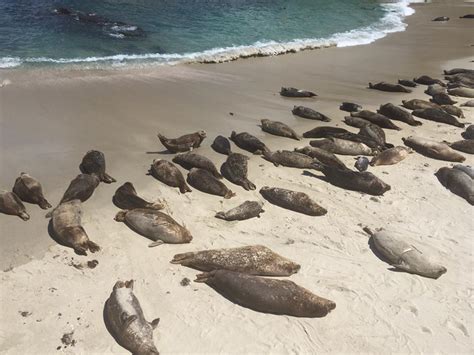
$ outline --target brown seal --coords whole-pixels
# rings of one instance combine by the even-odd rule
[[[417,117],[425,119],[436,122],[443,123],[451,125],[462,128],[464,127],[464,124],[460,122],[453,116],[447,113],[441,109],[431,108],[426,108],[424,109],[418,109],[413,111],[412,114]]]
[[[459,151],[470,154],[474,154],[474,140],[470,139],[467,139],[458,141],[455,142],[447,144],[452,148]]]
[[[184,177],[181,172],[173,163],[163,160],[155,159],[149,170],[147,175],[151,175],[160,181],[169,186],[174,187],[178,187],[181,193],[191,192],[192,191],[186,183]]]
[[[388,149],[378,154],[371,160],[370,164],[371,166],[386,165],[393,165],[398,163],[406,158],[411,151],[412,153],[411,149],[402,146],[398,146],[393,148]]]
[[[262,119],[261,122],[261,126],[262,130],[268,133],[278,136],[295,139],[296,140],[300,140],[301,138],[294,130],[287,125],[281,122],[277,121],[273,121],[266,119]]]
[[[2,190],[4,191],[0,191],[0,212],[9,215],[14,215],[19,217],[23,220],[26,221],[30,219],[29,215],[26,211],[26,209],[19,197],[13,192]]]
[[[319,205],[309,197],[306,193],[280,188],[272,188],[265,186],[260,191],[263,197],[271,203],[283,208],[308,215],[313,216],[321,216],[326,214],[327,210]]]
[[[254,154],[262,154],[264,152],[269,150],[264,143],[254,136],[246,132],[243,132],[238,134],[234,131],[232,131],[230,139],[232,141],[240,148],[244,150],[248,151]]]
[[[465,118],[463,111],[459,107],[452,105],[442,105],[441,107],[443,111],[444,111],[451,115],[455,116],[459,118]]]
[[[417,99],[413,99],[411,100],[402,100],[402,106],[408,109],[412,110],[430,108],[435,108],[439,109],[441,107],[440,106],[434,103],[428,101]]]
[[[237,185],[241,186],[246,190],[255,190],[256,186],[248,179],[248,162],[249,158],[247,156],[237,153],[231,153],[221,167],[221,172],[224,177],[231,182]]]
[[[158,133],[158,137],[161,142],[170,152],[174,153],[181,152],[185,152],[193,149],[194,148],[198,148],[206,137],[206,132],[202,130],[200,131],[189,134],[173,139],[169,139],[162,135]]]
[[[430,100],[430,101],[435,103],[439,105],[451,105],[457,103],[457,101],[452,100],[448,94],[444,93],[436,93],[438,94],[434,94]]]
[[[137,195],[137,193],[132,183],[130,182],[126,182],[117,189],[113,197],[113,203],[119,208],[128,210],[138,208],[144,208],[155,209],[160,210],[164,208],[164,204],[161,202],[149,202]]]
[[[403,138],[402,139],[405,145],[413,149],[417,152],[423,155],[434,159],[457,162],[463,162],[466,158],[451,148],[446,144],[419,137],[409,136],[411,137]]]
[[[48,209],[52,207],[50,203],[44,198],[41,184],[38,180],[26,173],[22,172],[19,177],[15,181],[14,186],[12,190],[22,201],[30,203],[39,205],[43,209]]]
[[[297,89],[293,87],[282,87],[280,91],[280,95],[285,97],[302,98],[309,98],[317,96],[318,95],[313,92],[299,89]]]
[[[417,85],[417,83],[411,80],[403,79],[399,79],[398,82],[398,84],[402,85],[406,87],[416,87]]]
[[[374,155],[374,152],[371,148],[364,144],[359,142],[355,142],[347,140],[335,138],[326,138],[318,140],[311,140],[309,144],[313,147],[320,148],[327,151],[335,154],[348,155]]]
[[[193,168],[198,168],[203,169],[208,171],[217,178],[220,179],[222,178],[213,162],[206,157],[195,153],[187,152],[189,153],[179,154],[173,158],[173,162],[179,164],[184,168],[189,170]]]
[[[474,205],[474,179],[468,174],[464,171],[458,168],[452,168],[444,167],[439,169],[435,174],[438,179],[444,187],[448,189],[453,193],[463,198],[472,205]]]
[[[62,198],[59,204],[77,199],[78,199],[82,202],[84,202],[90,198],[94,192],[100,181],[97,175],[93,174],[80,174],[71,181]]]
[[[290,167],[302,169],[312,169],[314,164],[318,162],[309,156],[295,151],[280,150],[275,152],[265,152],[263,157],[268,161],[273,163],[277,167],[280,165],[287,167]]]
[[[351,113],[351,117],[356,117],[364,119],[368,121],[373,124],[375,124],[382,128],[397,130],[401,130],[401,128],[396,125],[387,117],[385,115],[367,110],[362,110],[364,111],[355,112]]]
[[[440,80],[438,79],[431,78],[431,77],[426,75],[422,75],[421,77],[416,78],[415,77],[413,81],[418,84],[425,85],[430,85],[437,84],[444,87],[446,84]]]
[[[105,172],[106,168],[105,155],[101,152],[96,150],[92,150],[87,152],[83,158],[81,163],[79,167],[82,173],[87,174],[96,174],[102,182],[107,183],[112,183],[117,181],[112,177]]]
[[[450,95],[468,98],[474,98],[474,88],[463,87],[460,87],[456,88],[448,89],[448,94]]]
[[[295,106],[292,110],[293,115],[303,118],[320,121],[327,122],[331,121],[331,119],[325,115],[314,110],[310,108],[302,106]]]
[[[413,91],[410,89],[408,89],[403,86],[399,84],[393,84],[384,82],[380,82],[375,84],[369,83],[369,89],[371,89],[388,92],[395,92],[410,93]]]
[[[401,121],[408,124],[412,126],[419,126],[423,123],[415,120],[410,112],[407,111],[390,103],[386,103],[388,104],[381,105],[377,112],[393,120]]]
[[[222,219],[227,221],[244,220],[256,217],[260,218],[260,214],[264,212],[263,208],[263,203],[256,201],[246,201],[238,206],[228,211],[223,211],[219,212],[214,216],[217,218]]]
[[[188,174],[187,178],[187,182],[192,186],[198,190],[210,194],[224,197],[225,199],[229,199],[236,195],[227,187],[227,186],[212,175],[209,171],[197,168],[192,168]]]
[[[218,135],[213,142],[211,146],[215,151],[222,154],[229,155],[231,152],[231,147],[230,143],[228,139],[220,135]]]
[[[311,157],[324,164],[329,165],[337,166],[341,168],[346,168],[346,165],[335,155],[323,149],[309,146],[301,148],[295,148],[295,151],[305,154]]]

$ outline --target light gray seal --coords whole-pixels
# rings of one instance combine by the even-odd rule
[[[446,143],[442,143],[419,137],[409,136],[411,137],[403,138],[402,139],[405,145],[411,148],[417,152],[423,155],[434,159],[457,162],[463,162],[465,159],[465,157],[449,147]]]
[[[342,139],[334,138],[326,138],[322,139],[316,140],[311,140],[310,143],[311,146],[325,150],[331,153],[345,155],[352,155],[356,156],[361,155],[374,155],[374,151],[369,147],[363,143],[346,140]]]
[[[381,152],[372,159],[370,163],[371,166],[386,165],[393,165],[398,163],[405,159],[412,151],[408,148],[401,146],[396,146],[398,147],[391,148]]]
[[[411,100],[402,100],[402,106],[408,109],[412,110],[430,108],[435,108],[439,110],[440,106],[434,103],[427,101],[419,99],[413,99]]]
[[[245,201],[244,203],[227,211],[223,211],[216,213],[215,217],[221,219],[228,221],[239,221],[248,219],[256,217],[260,218],[260,214],[264,212],[263,208],[263,203],[256,201]]]
[[[438,179],[442,185],[453,193],[461,197],[466,200],[469,204],[474,205],[474,179],[467,173],[461,169],[455,168],[441,167],[435,174]]]
[[[314,159],[307,155],[294,151],[281,150],[274,152],[265,152],[263,156],[266,160],[273,163],[277,167],[280,165],[287,167],[297,168],[302,169],[311,169],[315,163],[315,159]]]
[[[442,104],[441,109],[451,115],[455,116],[459,118],[465,118],[463,111],[459,107],[452,105],[443,105]]]
[[[456,88],[448,89],[448,94],[450,95],[468,98],[474,98],[474,88],[463,87],[460,87]]]

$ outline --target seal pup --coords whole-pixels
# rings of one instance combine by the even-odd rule
[[[436,122],[443,123],[451,125],[462,128],[464,127],[464,124],[460,122],[453,116],[440,109],[430,108],[423,109],[418,109],[413,111],[412,114],[417,117],[429,120]]]
[[[340,105],[339,109],[343,111],[350,112],[356,112],[362,110],[362,106],[358,104],[349,102],[344,102]]]
[[[281,122],[275,121],[271,121],[267,119],[262,119],[261,122],[261,126],[262,130],[268,133],[278,136],[290,138],[297,140],[300,140],[301,138],[294,130],[287,125]]]
[[[395,130],[401,130],[401,128],[394,124],[389,118],[384,115],[370,111],[366,110],[362,110],[364,111],[354,112],[356,113],[351,113],[351,117],[355,117],[364,119],[368,121],[373,124],[375,124],[382,128],[390,129]]]
[[[285,97],[302,98],[309,98],[317,96],[314,92],[298,89],[291,87],[282,87],[280,91],[280,95]]]
[[[142,208],[155,209],[160,210],[164,208],[164,204],[160,202],[149,202],[137,195],[137,193],[132,183],[130,182],[126,182],[117,189],[113,197],[113,202],[118,208],[123,209],[129,210],[138,208]]]
[[[369,161],[367,157],[357,157],[354,166],[359,172],[362,172],[367,170],[369,165]]]
[[[420,251],[414,246],[408,243],[404,239],[382,229],[373,233],[369,228],[365,227],[364,230],[370,235],[371,239],[370,241],[376,250],[383,258],[387,262],[396,269],[399,270],[429,278],[437,279],[442,275],[447,272],[446,268],[440,264],[434,263],[429,259]]]
[[[465,118],[463,111],[459,107],[452,105],[442,105],[441,108],[442,110],[451,115],[455,116],[459,118]]]
[[[265,186],[260,189],[260,194],[271,203],[280,207],[311,216],[322,216],[326,214],[327,210],[319,205],[309,197],[306,193],[280,188],[272,188]]]
[[[233,221],[237,220],[239,221],[248,219],[256,217],[260,218],[260,214],[264,212],[263,208],[263,203],[256,201],[246,201],[238,206],[232,209],[227,211],[223,211],[216,213],[215,217],[221,219],[228,221]]]
[[[466,102],[460,105],[460,106],[467,107],[474,107],[474,100],[470,100]]]
[[[306,138],[326,138],[334,136],[334,134],[343,133],[350,133],[350,132],[343,128],[334,127],[330,126],[320,126],[303,133],[303,137]]]
[[[163,183],[171,187],[175,187],[179,188],[180,192],[184,194],[184,193],[192,191],[186,183],[184,177],[179,169],[172,163],[165,160],[155,159],[152,164],[147,174],[152,176]]]
[[[227,186],[213,176],[209,171],[197,168],[192,168],[187,176],[187,182],[192,186],[200,191],[210,194],[224,197],[225,199],[229,199],[236,195],[229,188],[228,190]]]
[[[439,16],[441,17],[437,17],[432,20],[432,21],[436,21],[441,22],[449,21],[450,18],[446,16]]]
[[[403,138],[402,139],[405,145],[411,148],[417,152],[423,155],[434,159],[457,162],[463,162],[466,158],[451,148],[446,144],[419,137],[409,136],[411,137]]]
[[[461,135],[464,139],[468,139],[473,140],[474,138],[474,125],[470,125],[466,128],[465,132],[461,133]]]
[[[300,270],[300,265],[288,259],[281,256],[265,246],[258,245],[247,246],[234,248],[206,250],[201,251],[176,254],[171,262],[173,264],[179,264],[188,267],[207,272],[215,270],[228,270],[243,273],[250,275],[265,276],[290,276],[296,273]]]
[[[410,89],[408,89],[403,86],[399,84],[392,84],[384,82],[380,82],[375,84],[369,83],[368,89],[372,89],[387,92],[395,92],[410,93],[413,91]]]
[[[391,189],[391,186],[387,184],[373,174],[366,171],[362,172],[358,172],[347,169],[340,169],[335,167],[323,165],[321,164],[318,170],[323,173],[327,181],[333,185],[344,189],[361,192],[376,196],[380,196]]]
[[[437,84],[444,87],[447,85],[445,83],[438,79],[431,78],[431,77],[426,75],[422,75],[422,76],[413,79],[414,82],[418,84],[425,85],[432,85]]]
[[[216,178],[220,179],[223,177],[219,173],[216,167],[212,161],[206,157],[195,153],[187,152],[189,153],[179,154],[177,155],[171,160],[175,163],[179,164],[184,168],[188,170],[192,168],[198,168],[206,170],[210,172]]]
[[[295,151],[279,150],[275,152],[265,152],[263,156],[264,159],[273,163],[277,167],[280,165],[287,167],[290,167],[302,169],[311,169],[315,163],[315,159],[314,159],[307,155]]]
[[[39,205],[43,209],[48,209],[52,207],[51,205],[44,197],[41,184],[38,180],[26,173],[22,172],[19,177],[15,180],[15,184],[12,190],[22,201],[30,203]]]
[[[337,306],[334,302],[318,296],[289,280],[271,279],[225,270],[215,270],[210,272],[197,275],[195,282],[205,283],[230,301],[244,307],[259,312],[281,315],[312,318],[317,317],[324,317]]]
[[[470,154],[474,154],[474,140],[470,139],[465,139],[467,140],[462,140],[447,144],[451,147],[456,150],[466,153]]]
[[[211,146],[216,152],[226,155],[229,155],[231,152],[231,147],[230,143],[228,139],[220,135],[218,135],[214,140]]]
[[[87,251],[93,253],[99,251],[100,247],[95,243],[91,241],[81,224],[82,213],[81,202],[78,198],[74,200],[62,203],[52,211],[52,228],[55,236],[61,243],[74,249],[75,252],[80,255],[87,255]]]
[[[313,147],[320,148],[327,151],[331,153],[343,155],[375,155],[372,149],[363,143],[356,142],[332,137],[316,140],[311,140],[309,144]]]
[[[152,209],[140,208],[139,209],[127,210],[123,210],[118,212],[115,217],[115,221],[119,222],[123,222],[133,231],[153,241],[149,246],[150,247],[158,246],[165,243],[170,244],[178,244],[189,243],[193,238],[190,232],[183,226],[178,223],[170,216],[160,211]]]
[[[184,152],[192,150],[199,147],[204,139],[206,138],[206,132],[202,130],[189,134],[173,139],[169,139],[162,135],[158,133],[158,137],[160,141],[169,151],[173,153]]]
[[[111,183],[116,182],[116,180],[105,172],[106,168],[105,156],[102,152],[95,150],[90,150],[85,154],[79,167],[81,172],[85,174],[95,174],[99,177],[100,181],[108,184]]]
[[[417,99],[413,99],[411,100],[402,100],[402,106],[408,109],[412,110],[430,108],[435,108],[439,110],[440,106],[434,103],[428,101]]]
[[[113,290],[106,302],[104,308],[104,318],[107,328],[118,343],[120,345],[135,355],[160,355],[154,344],[153,337],[153,331],[159,323],[159,317],[150,322],[146,321],[140,304],[133,292],[133,280],[128,281],[119,281],[114,285]]]
[[[295,148],[295,151],[309,156],[324,164],[329,165],[336,166],[342,168],[346,168],[346,165],[334,154],[323,149],[319,148],[308,146],[301,148]]]
[[[248,179],[248,162],[249,158],[247,156],[237,153],[231,153],[221,167],[221,172],[224,177],[231,182],[242,187],[246,190],[255,190],[256,186]]]
[[[474,88],[460,87],[456,88],[448,89],[448,94],[450,95],[463,97],[468,98],[474,98]]]
[[[399,79],[398,82],[398,84],[402,85],[406,87],[416,87],[417,85],[418,84],[411,80],[401,79]]]
[[[411,149],[401,146],[396,146],[398,147],[391,148],[381,152],[374,157],[373,158],[370,163],[371,166],[386,165],[393,165],[398,163],[405,159],[408,155],[408,154],[412,153]]]
[[[264,152],[269,150],[264,143],[254,136],[246,132],[243,132],[238,134],[234,131],[232,131],[230,139],[232,141],[240,148],[247,151],[251,152],[251,153],[260,155]]]
[[[445,93],[436,93],[438,94],[434,94],[430,100],[430,101],[435,103],[439,105],[452,105],[458,102],[453,100],[449,97],[449,95]]]
[[[0,190],[0,212],[9,215],[14,215],[19,217],[23,220],[26,221],[30,219],[29,215],[26,211],[26,209],[19,197],[15,193],[4,190]]]
[[[446,88],[438,84],[432,84],[434,85],[429,85],[427,89],[423,92],[426,94],[430,96],[433,96],[439,94],[446,94]]]
[[[330,122],[331,120],[330,118],[325,115],[318,112],[310,108],[302,106],[295,106],[292,110],[292,114],[299,117],[307,119],[316,120],[326,122]]]
[[[408,124],[412,126],[418,126],[422,125],[422,122],[416,121],[413,117],[411,113],[402,108],[396,106],[390,103],[386,103],[388,104],[381,105],[377,111],[379,113],[389,118],[390,119],[400,121]]]

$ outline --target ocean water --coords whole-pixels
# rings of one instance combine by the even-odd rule
[[[400,31],[405,28],[404,17],[412,13],[407,0],[384,2],[373,0],[100,0],[21,0],[0,0],[0,68],[77,65],[88,67],[159,64],[200,61],[227,61],[241,56],[260,55],[271,55],[329,44],[344,46],[370,43],[390,32]],[[65,7],[72,13],[61,15],[54,12],[54,8]],[[86,16],[93,12],[97,16]]]

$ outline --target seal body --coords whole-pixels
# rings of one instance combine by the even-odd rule
[[[112,183],[117,181],[112,177],[106,173],[106,167],[105,156],[102,152],[95,150],[91,150],[85,154],[80,165],[80,169],[82,173],[87,174],[96,174],[101,181],[107,183]]]
[[[160,141],[170,152],[174,153],[181,152],[185,152],[199,147],[204,139],[206,138],[206,132],[202,130],[200,131],[189,134],[184,135],[180,137],[173,139],[169,139],[162,135],[158,133],[158,137]]]
[[[97,175],[93,174],[92,175],[86,174],[80,174],[71,181],[62,198],[60,203],[62,203],[78,199],[82,202],[84,202],[90,198],[99,184],[100,180]]]
[[[81,201],[77,199],[62,203],[52,211],[52,226],[55,236],[65,245],[73,248],[76,253],[82,255],[87,255],[87,250],[93,253],[100,250],[100,247],[95,243],[91,241],[81,224],[82,212]]]
[[[340,106],[339,109],[343,111],[350,112],[356,112],[362,110],[362,106],[358,104],[354,103],[347,102],[343,102]]]
[[[272,163],[276,166],[282,165],[286,167],[290,167],[302,169],[310,169],[314,167],[315,161],[314,159],[307,155],[293,151],[281,150],[283,151],[269,152],[264,153],[264,158]]]
[[[465,139],[467,140],[462,140],[451,143],[448,145],[452,148],[459,151],[470,154],[474,154],[474,140],[470,139]]]
[[[458,107],[453,105],[442,105],[441,108],[444,111],[449,114],[460,118],[464,118],[464,114],[462,110]]]
[[[226,212],[224,211],[219,212],[214,216],[217,218],[227,220],[227,221],[244,220],[256,217],[260,217],[260,215],[263,211],[263,203],[256,201],[246,201],[238,206]]]
[[[229,199],[235,195],[227,186],[216,178],[210,173],[206,170],[201,169],[197,168],[192,168],[188,174],[187,181],[190,185],[199,190],[206,193],[223,197]]]
[[[418,84],[425,85],[430,85],[437,84],[441,86],[446,86],[446,84],[441,81],[442,80],[431,78],[432,77],[425,75],[423,75],[417,78],[414,78],[414,82]]]
[[[104,307],[104,317],[107,327],[113,336],[121,346],[128,350],[134,355],[158,355],[159,353],[154,344],[153,337],[153,331],[157,326],[159,322],[158,318],[150,322],[146,321],[140,304],[133,292],[133,280],[123,282],[119,281],[114,285],[113,290]]]
[[[131,182],[126,182],[117,189],[113,197],[113,202],[118,208],[123,209],[129,210],[139,208],[157,209],[158,210],[163,209],[164,207],[163,203],[157,202],[150,202],[138,196],[136,190]]]
[[[474,88],[463,87],[460,87],[456,88],[448,89],[449,96],[450,95],[463,97],[470,98],[474,98]]]
[[[179,188],[181,193],[191,192],[192,191],[186,183],[184,177],[181,172],[173,163],[163,160],[155,159],[148,172],[148,175],[152,175],[154,177],[158,180],[169,186]]]
[[[348,125],[353,127],[360,128],[370,123],[369,121],[362,118],[349,116],[345,116],[347,117],[344,117],[344,123]]]
[[[406,158],[411,151],[410,149],[402,146],[396,146],[398,147],[391,148],[381,152],[372,159],[370,163],[371,166],[386,165],[393,165],[398,163]]]
[[[264,143],[254,136],[246,132],[243,132],[238,134],[234,131],[232,131],[230,139],[240,148],[244,150],[248,151],[254,154],[262,154],[264,152],[269,150]]]
[[[226,270],[234,271],[251,275],[268,276],[289,276],[298,272],[300,268],[300,265],[288,259],[281,256],[265,246],[259,245],[254,245],[235,248],[207,250],[180,254],[175,255],[171,263],[178,264],[196,269],[201,271]]]
[[[431,84],[433,85],[429,85],[427,89],[423,92],[426,94],[433,97],[434,96],[438,94],[446,94],[446,88],[438,84]]]
[[[416,87],[417,85],[418,84],[411,80],[401,79],[400,79],[399,81],[398,79],[398,84],[402,85],[406,87]]]
[[[402,138],[405,145],[413,149],[417,152],[421,154],[434,159],[457,162],[463,162],[466,158],[451,148],[446,144],[418,137],[411,136],[407,138]]]
[[[282,87],[280,91],[280,95],[285,97],[304,98],[309,98],[317,96],[314,92],[298,89],[291,87]]]
[[[319,148],[335,154],[348,155],[372,155],[374,154],[371,148],[364,144],[359,142],[355,142],[347,140],[335,138],[325,138],[323,139],[310,141],[310,145],[313,147]]]
[[[263,197],[271,203],[283,208],[308,215],[313,216],[321,216],[326,214],[327,210],[319,205],[309,197],[306,193],[280,188],[272,188],[265,186],[260,191]]]
[[[350,133],[346,129],[342,128],[327,126],[320,126],[303,133],[303,137],[306,138],[325,138],[332,137],[336,134],[343,133]]]
[[[221,172],[224,177],[231,182],[242,187],[246,190],[255,190],[256,186],[248,179],[248,157],[244,155],[237,153],[231,153],[221,167]]]
[[[291,128],[287,125],[281,122],[277,121],[271,121],[267,119],[262,119],[261,122],[261,126],[262,130],[268,133],[278,136],[290,138],[297,140],[301,139],[297,133]]]
[[[450,18],[446,16],[439,16],[441,17],[437,17],[432,20],[432,21],[441,22],[449,21]]]
[[[309,146],[303,148],[294,150],[298,152],[309,156],[326,165],[330,165],[335,166],[342,168],[346,168],[345,164],[334,154],[323,149]]]
[[[435,174],[438,179],[442,185],[453,193],[461,197],[466,200],[469,204],[474,205],[474,180],[472,176],[466,171],[464,169],[443,167],[438,170]]]
[[[355,161],[354,167],[360,172],[366,171],[367,170],[369,165],[369,161],[368,158],[364,157],[360,157],[356,158],[356,163]]]
[[[449,70],[444,70],[444,74],[447,75],[452,75],[466,73],[473,73],[474,71],[473,69],[458,68],[454,68]]]
[[[229,155],[231,152],[231,147],[230,143],[228,139],[220,135],[218,135],[214,140],[211,146],[215,151],[222,154]]]
[[[176,155],[173,159],[173,162],[178,164],[182,166],[183,168],[187,169],[198,168],[206,170],[210,172],[216,178],[220,179],[223,177],[219,173],[216,167],[212,161],[206,157],[198,154],[188,152],[188,153]]]
[[[461,105],[461,106],[468,107],[474,107],[474,100],[470,100],[466,102],[462,104]]]
[[[300,317],[324,317],[337,306],[334,302],[320,297],[291,281],[287,280],[270,279],[226,270],[218,270],[198,275],[195,281],[205,283],[232,302],[255,311],[266,313],[286,315]]]
[[[463,138],[473,140],[474,138],[474,125],[469,125],[463,133],[461,134]]]
[[[430,101],[435,103],[439,105],[451,105],[457,103],[457,101],[452,100],[449,96],[448,94],[444,93],[436,93],[438,94],[434,94],[430,100]]]
[[[131,229],[137,233],[153,241],[149,246],[151,247],[160,245],[164,243],[171,244],[176,244],[189,243],[192,239],[191,233],[184,227],[179,224],[170,216],[160,211],[151,209],[134,209],[132,210],[125,210],[118,212],[115,218],[116,222],[123,222]]]
[[[385,133],[382,128],[381,128],[377,125],[369,123],[369,124],[361,126],[358,134],[359,136],[363,136],[369,138],[377,143],[380,150],[382,150],[389,147],[393,147],[393,145],[387,143],[386,141],[386,137]]]
[[[13,192],[2,190],[4,191],[0,191],[0,212],[9,215],[14,215],[19,217],[23,220],[26,221],[30,219],[29,215],[26,211],[26,209],[19,197]]]
[[[433,121],[447,124],[462,128],[464,127],[464,124],[460,122],[453,116],[440,109],[432,108],[427,108],[423,109],[418,109],[413,111],[412,113],[414,116]]]
[[[419,121],[416,121],[413,117],[411,113],[405,110],[390,103],[386,103],[388,104],[381,105],[377,112],[393,120],[401,121],[408,124],[412,126],[418,126],[423,124]]]
[[[392,84],[384,82],[380,82],[375,84],[369,83],[369,89],[371,89],[388,92],[395,92],[410,93],[413,91],[410,89],[408,89],[403,86],[399,84]]]
[[[346,132],[348,133],[343,133],[335,134],[331,137],[347,141],[353,141],[351,142],[361,143],[369,147],[370,148],[377,150],[383,149],[383,146],[382,146],[375,140],[371,137],[367,135],[356,134],[351,132]]]
[[[474,18],[474,14],[466,14],[468,15],[464,15],[459,18],[462,18],[470,19]]]
[[[22,201],[31,203],[39,205],[43,209],[48,209],[52,207],[50,203],[44,198],[42,187],[39,181],[33,177],[26,173],[21,173],[19,177],[15,181],[14,186],[12,190]]]
[[[473,168],[470,166],[458,164],[457,164],[452,167],[455,169],[457,169],[462,171],[468,175],[472,179],[474,179],[474,168]]]
[[[441,107],[440,106],[434,103],[428,101],[417,99],[414,99],[410,100],[402,100],[402,106],[408,109],[413,110],[431,108],[439,109]]]
[[[364,111],[354,112],[356,113],[351,113],[351,117],[356,117],[364,119],[368,121],[373,124],[375,124],[382,128],[397,130],[401,130],[401,128],[395,125],[389,118],[382,114],[366,110],[362,110]]]
[[[331,119],[325,115],[318,112],[310,108],[302,106],[295,106],[292,110],[293,115],[308,119],[321,121],[326,122],[332,121],[331,120]]]

